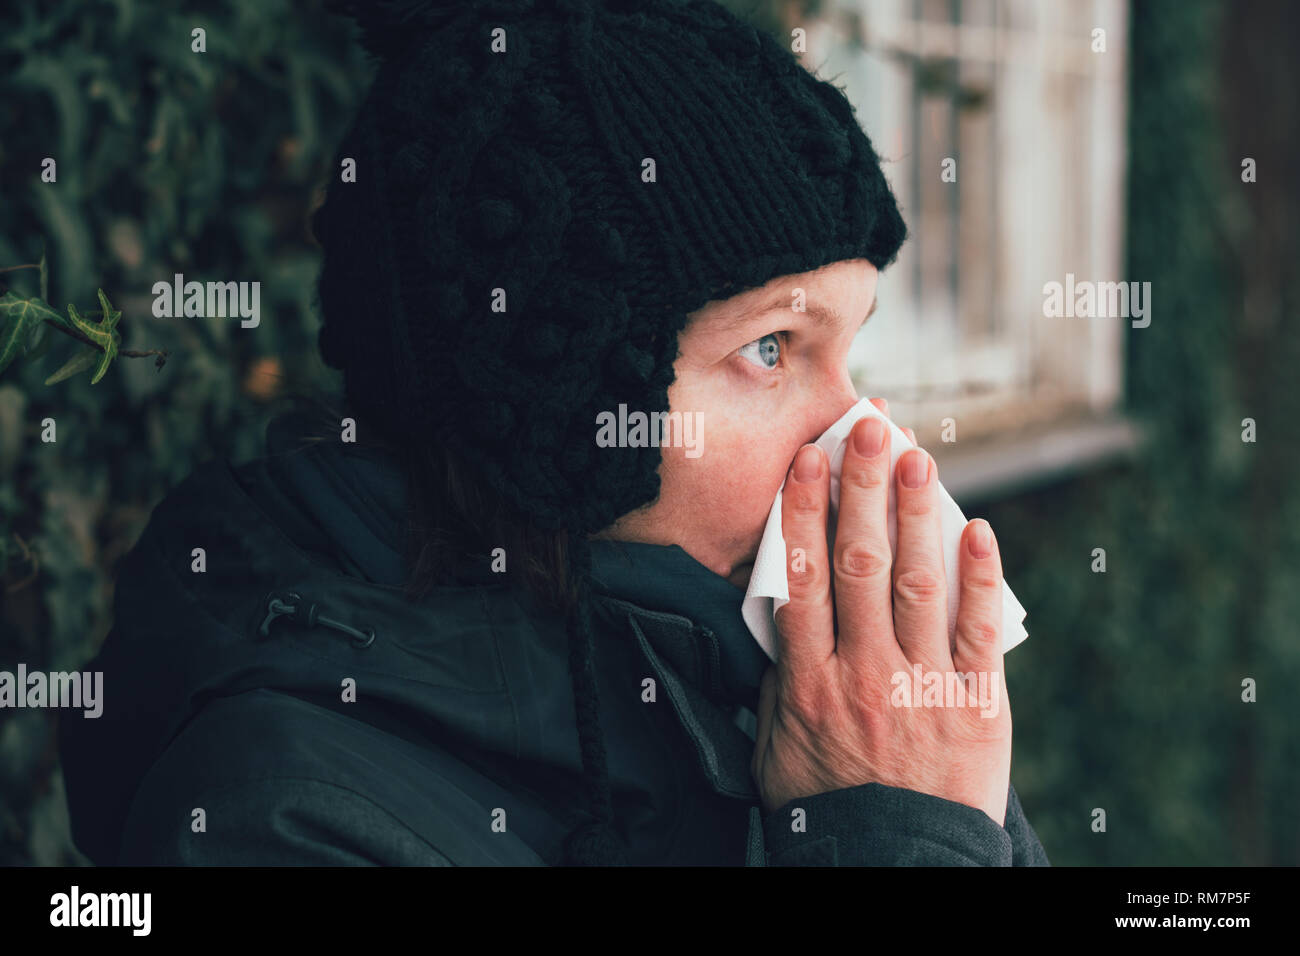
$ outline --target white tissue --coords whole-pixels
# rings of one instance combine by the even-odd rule
[[[774,613],[789,601],[785,542],[781,526],[781,491],[779,489],[769,515],[742,606],[744,620],[757,641],[772,660],[776,660],[777,632]],[[887,522],[891,551],[896,554],[897,544],[895,468],[900,454],[914,446],[906,435],[864,397],[830,427],[815,443],[825,452],[830,463],[830,513],[828,523],[828,554],[832,553],[839,498],[839,479],[847,440],[853,425],[868,414],[886,422],[891,434],[891,458]],[[941,526],[948,593],[947,604],[950,647],[954,646],[960,579],[958,574],[960,537],[967,521],[960,508],[940,483],[938,487],[941,513]],[[1021,623],[1027,613],[1003,580],[1002,609],[1003,652],[1013,649],[1028,636]]]

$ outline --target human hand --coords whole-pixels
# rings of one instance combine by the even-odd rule
[[[1012,726],[1005,686],[1001,645],[1002,572],[996,539],[983,519],[970,520],[962,533],[955,647],[950,647],[936,465],[923,449],[905,451],[897,463],[897,555],[892,554],[887,529],[890,453],[889,428],[874,418],[856,422],[845,451],[833,556],[826,553],[830,463],[815,444],[802,447],[786,480],[782,503],[782,523],[790,566],[804,568],[789,575],[790,602],[777,611],[778,660],[763,674],[752,772],[767,813],[803,796],[875,782],[926,793],[979,808],[1002,826],[1008,797]],[[920,706],[894,706],[896,674],[912,684],[914,664],[925,673],[941,672],[945,689],[955,685],[951,673],[978,675],[998,694],[995,714],[979,706]],[[974,557],[970,546],[985,541],[986,556]],[[916,474],[920,487],[909,487],[903,478]],[[792,560],[795,548],[804,551],[800,564]],[[872,402],[887,415],[882,398]]]

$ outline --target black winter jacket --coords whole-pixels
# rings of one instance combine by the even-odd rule
[[[90,669],[104,671],[103,716],[60,721],[60,744],[75,842],[99,864],[238,865],[324,864],[553,865],[585,804],[564,622],[484,561],[416,603],[403,599],[400,549],[405,493],[399,472],[376,450],[330,442],[293,452],[294,415],[271,422],[266,456],[239,467],[221,459],[201,465],[158,504],[140,540],[118,567],[114,626]],[[676,547],[593,541],[595,664],[617,828],[635,865],[1048,865],[1047,857],[1011,788],[1004,827],[973,806],[873,783],[803,798],[763,815],[750,772],[758,683],[768,660],[742,623],[741,591]],[[792,827],[800,807],[806,830]]]

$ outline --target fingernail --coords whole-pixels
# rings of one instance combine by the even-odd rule
[[[968,540],[968,548],[971,555],[976,558],[987,558],[991,552],[991,531],[987,522],[982,519],[976,519]]]
[[[919,488],[926,484],[929,478],[930,468],[930,456],[920,448],[906,452],[906,459],[900,464],[902,484],[909,488]]]
[[[815,445],[809,444],[802,447],[795,460],[794,469],[794,477],[797,482],[810,482],[819,479],[821,474],[821,457],[818,449]]]
[[[886,430],[883,422],[878,419],[871,418],[857,428],[854,432],[854,450],[861,456],[870,458],[880,453],[883,448]]]

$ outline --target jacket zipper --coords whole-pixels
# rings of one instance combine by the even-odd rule
[[[290,591],[271,591],[266,598],[266,612],[257,632],[260,637],[270,637],[270,624],[280,617],[287,617],[309,628],[319,626],[334,629],[350,635],[353,646],[365,649],[373,644],[376,635],[373,628],[367,628],[363,631],[319,613],[317,603],[305,601],[298,593]]]
[[[703,640],[697,641],[697,647],[702,651],[701,658],[705,672],[706,692],[711,696],[717,696],[722,692],[721,681],[721,665],[717,638],[715,633],[706,626],[692,622],[693,633]]]

